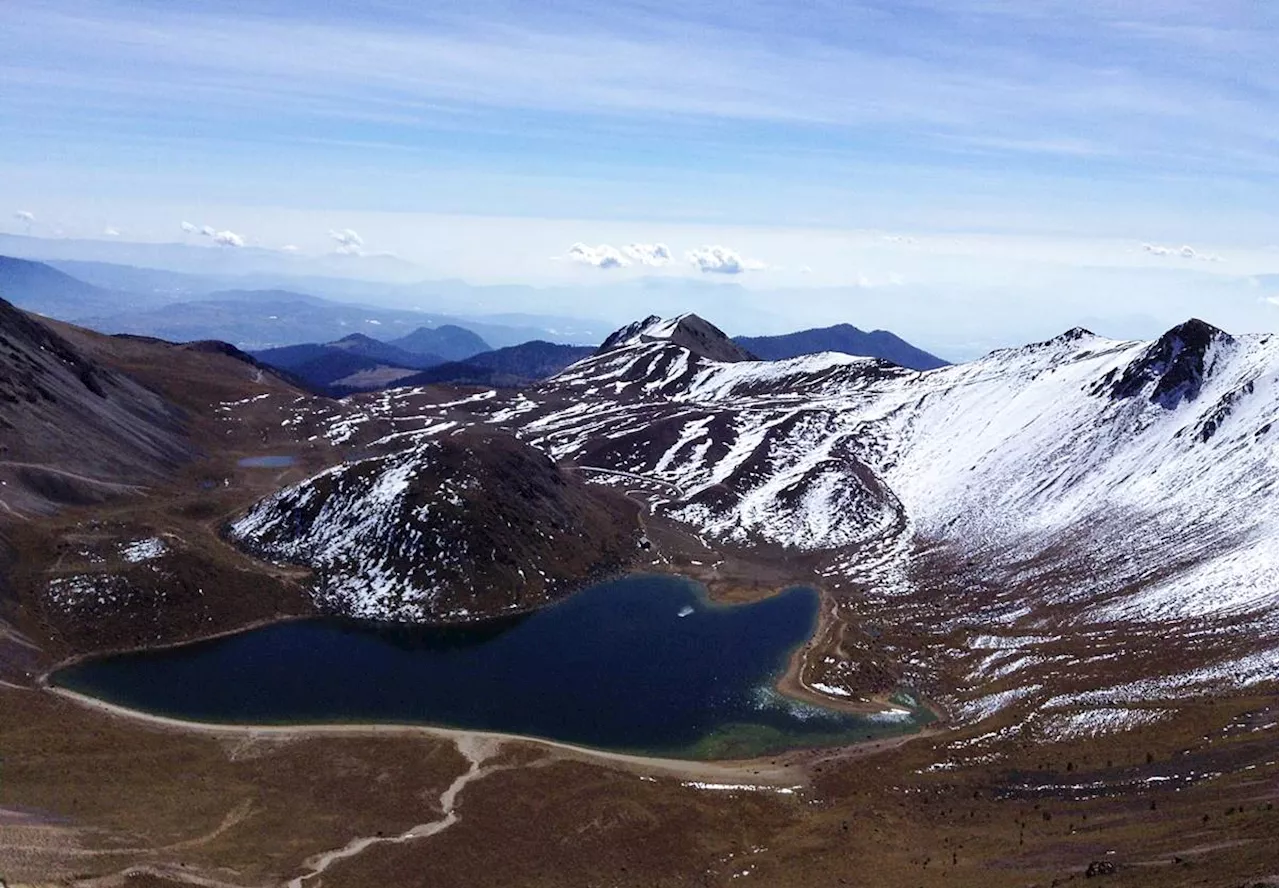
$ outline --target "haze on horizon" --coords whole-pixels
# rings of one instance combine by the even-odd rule
[[[1264,4],[958,3],[697,2],[691,4],[558,2],[535,9],[502,0],[420,7],[402,3],[226,3],[52,0],[0,7],[0,31],[7,47],[0,109],[0,231],[45,240],[98,241],[127,259],[127,244],[183,243],[216,252],[226,274],[248,273],[269,253],[297,273],[362,278],[529,285],[547,293],[544,311],[615,320],[683,306],[743,334],[838,322],[889,329],[951,357],[1053,334],[1078,323],[1112,336],[1152,336],[1192,314],[1234,331],[1276,329],[1277,107],[1276,7]],[[530,310],[493,289],[476,296],[483,311]]]

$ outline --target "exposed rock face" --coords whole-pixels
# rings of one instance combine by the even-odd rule
[[[608,336],[597,350],[595,354],[602,354],[636,341],[642,332],[660,323],[663,319],[656,315],[650,315],[643,319],[633,322],[618,329]]]
[[[1150,401],[1171,410],[1183,401],[1194,400],[1199,394],[1216,345],[1234,343],[1233,338],[1221,330],[1197,319],[1192,319],[1166,332],[1137,359],[1127,367],[1111,387],[1111,396],[1116,399],[1130,398],[1145,393]],[[1147,386],[1154,381],[1155,385],[1147,394]]]
[[[229,535],[250,550],[272,559],[314,567],[316,600],[325,610],[350,616],[409,621],[457,620],[530,609],[570,592],[592,577],[616,570],[637,552],[639,533],[633,510],[624,500],[588,487],[557,467],[542,454],[506,435],[467,435],[429,440],[393,454],[338,466],[268,497],[229,526]]]

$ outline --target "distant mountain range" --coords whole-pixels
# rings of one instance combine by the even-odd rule
[[[478,353],[490,351],[487,343],[471,331],[452,325],[445,325],[439,328],[421,328],[393,342],[384,342],[360,333],[352,334],[330,343],[309,343],[262,350],[254,353],[256,358],[273,367],[291,373],[315,389],[337,395],[382,388],[395,384],[408,384],[405,380],[417,371],[451,364],[441,352],[463,359],[471,358]],[[442,381],[455,381],[445,372]]]
[[[389,308],[360,301],[358,290],[338,301],[306,291],[309,284],[331,285],[326,279],[254,278],[269,282],[268,286],[227,286],[243,279],[227,275],[202,276],[99,262],[59,261],[60,268],[41,262],[0,256],[0,295],[23,309],[109,333],[128,333],[176,341],[217,339],[230,342],[247,351],[311,342],[332,342],[354,333],[373,334],[387,342],[424,329],[450,327],[467,331],[494,349],[538,339],[582,344],[598,342],[604,331],[592,332],[591,324],[564,317],[513,314],[468,318],[404,308]],[[444,360],[460,360],[474,353],[476,340],[461,336],[459,346],[437,343],[434,351]],[[410,352],[419,347],[411,343],[405,346]],[[412,305],[414,301],[407,298],[399,303]]]
[[[596,350],[589,346],[555,343],[535,324],[542,321],[568,327],[574,320],[518,314],[493,316],[504,323],[461,322],[449,316],[334,301],[291,289],[209,288],[210,281],[231,280],[95,262],[62,261],[61,265],[92,279],[92,283],[40,262],[0,257],[0,295],[29,311],[86,325],[106,333],[141,335],[175,342],[221,340],[250,351],[260,360],[316,390],[338,396],[397,385],[464,384],[515,389],[548,378]],[[884,330],[866,332],[847,324],[777,336],[731,338],[694,314],[663,320],[655,315],[613,332],[599,350],[629,343],[669,341],[721,361],[773,360],[826,351],[875,357],[918,371],[945,366],[946,362]]]
[[[95,286],[41,263],[0,256],[0,296],[16,306],[47,316],[62,319],[72,319],[90,314],[124,310],[146,310],[162,303],[164,298]]]
[[[928,370],[948,366],[948,362],[914,346],[889,331],[879,330],[867,332],[848,324],[840,324],[831,327],[811,329],[783,335],[755,337],[735,336],[734,341],[763,360],[783,360],[808,354],[836,352],[859,356],[876,357],[909,369]]]
[[[448,362],[437,354],[412,352],[394,343],[384,343],[358,333],[332,343],[289,346],[255,352],[254,357],[270,366],[289,373],[316,390],[338,396],[394,386],[457,384],[507,388],[518,388],[549,377],[594,351],[591,347],[561,345],[537,340],[496,350],[488,349],[483,340],[458,327],[451,331],[443,328],[418,330],[396,342],[445,345],[455,353],[463,351],[465,358]],[[466,353],[479,346],[479,353]]]
[[[542,341],[533,341],[523,344],[481,353],[463,361],[445,363],[399,381],[400,385],[455,384],[484,386],[496,388],[517,388],[555,375],[575,362],[591,355],[595,350],[590,347],[560,345]]]

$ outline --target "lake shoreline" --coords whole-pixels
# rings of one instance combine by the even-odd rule
[[[42,682],[41,690],[71,703],[109,716],[147,724],[159,729],[232,738],[260,738],[303,739],[327,737],[422,737],[455,743],[481,740],[542,747],[572,759],[609,764],[651,776],[667,776],[689,781],[723,781],[746,788],[750,785],[765,789],[796,789],[808,782],[803,760],[814,750],[793,750],[773,756],[754,759],[711,761],[648,756],[597,749],[544,738],[499,732],[404,724],[353,724],[243,725],[194,721],[149,713],[115,704],[72,690]],[[878,746],[898,738],[886,738]],[[854,744],[858,747],[872,744]]]
[[[741,773],[744,768],[758,771],[765,760],[773,762],[810,753],[836,754],[900,743],[932,732],[936,725],[917,726],[912,730],[844,744],[797,745],[772,755],[743,759],[673,758],[639,752],[615,751],[518,733],[405,722],[263,724],[206,722],[136,710],[55,684],[53,677],[57,672],[84,661],[123,654],[160,651],[247,633],[260,628],[324,618],[324,614],[284,614],[205,635],[162,644],[134,646],[123,650],[96,651],[64,658],[36,678],[35,686],[81,705],[117,716],[183,731],[241,735],[259,733],[294,736],[318,736],[332,733],[378,735],[397,734],[428,735],[443,739],[466,737],[527,743],[560,750],[578,757],[644,765],[647,770],[675,770],[682,773]],[[821,633],[828,616],[825,595],[811,584],[798,583],[776,588],[768,598],[799,588],[816,594],[819,604],[809,635],[789,653],[785,666],[772,682],[772,689],[787,699],[837,712],[864,717],[887,711],[908,712],[886,700],[841,700],[815,691],[803,683],[802,672],[806,656]],[[707,607],[733,607],[732,603],[714,601],[705,583],[688,577],[681,577],[696,586],[696,595]],[[619,578],[670,577],[670,574],[636,571]],[[930,712],[937,723],[944,720],[936,708],[921,699],[918,707]]]

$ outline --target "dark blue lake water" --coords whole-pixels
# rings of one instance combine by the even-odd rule
[[[355,723],[419,723],[516,733],[617,750],[706,758],[756,755],[789,747],[835,743],[914,730],[930,718],[926,710],[914,710],[911,718],[888,721],[853,716],[789,699],[772,689],[790,654],[814,629],[818,599],[812,590],[796,588],[752,605],[710,605],[698,584],[670,576],[640,576],[599,584],[532,615],[455,627],[407,627],[321,619],[279,624],[167,650],[117,655],[73,665],[54,674],[55,684],[131,708],[193,720],[261,724],[332,722]]]

